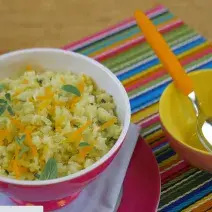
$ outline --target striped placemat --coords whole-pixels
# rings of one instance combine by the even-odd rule
[[[193,211],[195,212],[212,211],[212,175],[206,172],[198,170],[179,158],[177,154],[170,147],[167,140],[162,132],[158,114],[158,101],[164,89],[171,80],[164,70],[159,61],[141,34],[139,28],[136,26],[134,18],[130,18],[122,23],[79,41],[64,47],[66,49],[78,52],[89,56],[101,62],[114,72],[125,87],[129,95],[132,113],[132,121],[142,127],[141,134],[151,146],[159,165],[160,169],[162,185],[161,198],[158,211],[175,211]],[[153,21],[165,38],[188,72],[192,71],[196,69],[212,68],[212,50],[211,46],[207,40],[184,23],[161,5],[148,11],[147,14]]]

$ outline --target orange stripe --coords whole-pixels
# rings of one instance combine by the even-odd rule
[[[194,212],[202,212],[200,211],[205,212],[203,211],[211,212],[212,210],[211,206],[212,208],[212,199],[208,201],[196,208],[191,211]]]
[[[135,123],[148,117],[153,114],[158,112],[158,103],[154,103],[156,104],[152,104],[151,106],[147,107],[144,109],[133,114],[131,118],[131,120],[134,124]]]
[[[138,78],[134,79],[134,80],[129,82],[124,85],[125,89],[126,88],[133,85],[134,84],[140,81],[141,79],[142,78],[147,77],[152,74],[156,72],[158,72],[164,70],[164,67],[162,66],[157,67],[156,65],[156,69],[155,69],[150,72],[144,72],[144,75],[143,75]],[[209,45],[205,46],[204,45],[201,49],[197,49],[197,50],[187,55],[186,55],[179,59],[181,63],[184,60],[188,59],[194,56],[198,53],[207,49],[211,46]]]
[[[164,68],[161,64],[160,66],[155,66],[155,69],[152,69],[152,71],[146,72],[144,72],[144,74],[140,76],[139,77],[134,79],[135,80],[130,81],[125,84],[124,85],[125,89],[126,88],[129,86],[131,86],[139,81],[141,78],[146,77],[147,77],[152,74],[156,72],[158,72],[164,70]],[[211,46],[209,45],[205,46],[201,47],[203,48],[198,49],[195,51],[191,53],[180,58],[179,59],[181,63],[182,61],[192,57],[196,55],[196,54],[209,48]],[[149,70],[151,70],[150,68]]]
[[[155,141],[155,139],[160,137],[164,136],[164,132],[161,130],[159,130],[149,135],[145,138],[145,141],[149,144]]]
[[[99,50],[90,54],[89,53],[89,57],[93,57],[106,51],[114,48],[119,46],[124,43],[135,39],[141,36],[142,35],[144,35],[140,32],[132,36],[127,38],[128,39],[121,40],[109,46]],[[178,21],[176,20],[180,20],[177,18],[173,18],[173,19],[161,24],[157,25],[157,28],[161,28],[167,25],[172,24],[172,23]]]

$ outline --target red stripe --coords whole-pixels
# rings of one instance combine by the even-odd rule
[[[89,36],[86,37],[80,40],[67,45],[63,47],[65,49],[76,48],[76,46],[81,45],[84,43],[89,42],[87,41],[92,40],[96,38],[97,37],[104,35],[106,33],[110,33],[110,31],[112,31],[116,29],[124,26],[125,25],[129,24],[131,22],[135,22],[135,21],[134,17],[132,17],[128,19],[123,21],[118,24],[117,24],[114,26],[108,28],[93,35]],[[165,9],[165,7],[161,5],[158,5],[158,6],[154,8],[147,11],[146,13],[148,16],[152,15],[150,16],[154,15],[154,14],[159,12],[159,10],[161,10]]]
[[[160,121],[159,114],[158,116],[151,118],[147,121],[140,124],[141,128],[146,128],[150,126],[151,125],[155,124],[155,123]]]
[[[165,76],[165,74],[167,74],[166,70],[163,69],[163,67],[160,67],[157,71],[157,69],[150,73],[145,76],[141,77],[140,79],[135,81],[133,84],[131,81],[129,86],[126,85],[125,88],[127,91],[128,92],[129,92],[146,84],[155,80],[156,80],[161,77]],[[191,55],[185,56],[185,58],[181,58],[180,60],[181,64],[185,66],[186,65],[196,60],[200,59],[205,56],[212,53],[212,48],[207,46],[208,47],[199,50]]]
[[[153,149],[161,145],[162,144],[167,142],[167,138],[165,137],[162,138],[158,141],[151,145],[152,150]]]
[[[177,165],[166,171],[161,174],[161,180],[163,184],[167,182],[168,181],[170,181],[170,178],[174,178],[172,179],[176,178],[176,173],[178,176],[180,171],[190,167],[190,165],[189,165],[184,161],[183,161]]]
[[[102,54],[94,56],[94,60],[95,59],[99,61],[102,61],[114,56],[133,47],[146,41],[144,37],[145,36],[141,36],[136,39],[132,40],[125,44],[121,45],[120,46],[120,47],[112,49],[107,52],[103,52]],[[179,26],[183,25],[183,22],[181,20],[177,20],[177,21],[169,25],[164,26],[161,30],[160,28],[159,30],[161,33],[165,33],[170,31],[174,29],[179,27]]]
[[[130,86],[125,87],[126,91],[129,92],[140,87],[141,86],[150,82],[153,80],[154,80],[163,76],[168,73],[163,69],[160,71],[160,69],[158,69],[159,71],[155,71],[152,73],[150,73],[137,81],[136,83],[132,84],[128,85]]]

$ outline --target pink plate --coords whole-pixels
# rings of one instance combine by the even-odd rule
[[[157,210],[160,198],[160,191],[161,187],[160,180],[160,176],[158,167],[157,162],[151,149],[141,137],[137,144],[130,163],[128,169],[124,182],[123,187],[123,193],[119,208],[118,207],[118,212],[136,212],[140,211],[149,212],[156,212]]]

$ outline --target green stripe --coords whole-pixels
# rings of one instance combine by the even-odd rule
[[[145,42],[146,43],[139,44],[132,48],[127,51],[125,51],[108,60],[103,62],[104,65],[106,66],[115,73],[126,68],[131,66],[148,58],[155,55],[151,47]],[[169,37],[167,39],[170,46],[172,47],[176,45],[189,39],[190,39],[196,35],[196,32],[193,31],[189,33],[189,31],[184,31],[186,32],[182,33],[180,37],[178,37],[179,35],[170,34],[166,34],[165,37]]]
[[[173,151],[173,149],[169,146],[170,147],[165,147],[162,152],[159,153],[155,155],[156,157],[157,160],[158,158],[159,157],[162,155],[165,155],[171,151]]]
[[[148,89],[153,86],[157,86],[157,84],[158,84],[164,80],[168,79],[168,76],[170,79],[170,75],[166,74],[166,75],[161,76],[163,77],[158,78],[155,80],[153,80],[149,82],[144,85],[139,87],[128,93],[128,96],[131,97],[135,94],[139,93],[137,92],[142,92],[146,89]]]
[[[131,97],[135,94],[140,93],[138,92],[142,92],[146,89],[150,89],[153,86],[155,86],[164,80],[166,80],[171,76],[168,74],[166,74],[161,77],[156,79],[157,80],[150,81],[150,82],[145,84],[145,85],[139,87],[130,92],[128,92],[128,96]],[[192,68],[190,67],[194,66],[198,65],[204,61],[212,58],[212,55],[210,54],[208,54],[201,58],[188,64],[185,66],[183,66],[187,69]]]
[[[138,25],[134,25],[133,27],[129,28],[126,30],[121,31],[111,36],[105,38],[104,40],[100,40],[96,42],[91,45],[84,48],[78,51],[79,53],[87,55],[93,53],[111,45],[119,41],[123,41],[124,40],[129,39],[129,37],[133,36],[139,33],[140,33],[140,29],[136,26]],[[159,25],[159,24],[164,22],[164,20],[168,21],[172,19],[173,19],[173,14],[169,13],[163,13],[163,14],[152,19],[155,25]]]
[[[206,172],[201,172],[201,173],[188,181],[184,182],[176,187],[170,190],[166,193],[162,195],[161,196],[160,203],[160,207],[163,207],[163,205],[167,204],[171,201],[183,195],[187,192],[195,188],[206,181],[211,179],[211,174],[210,174]]]
[[[143,61],[148,58],[152,56],[155,56],[155,54],[152,49],[153,48],[150,48],[149,44],[145,43],[143,44],[139,44],[135,47],[127,51],[131,51],[130,55],[128,56],[123,53],[119,53],[124,57],[119,57],[120,56],[119,55],[116,57],[120,59],[119,63],[116,63],[115,66],[111,66],[105,65],[115,73],[126,68],[130,67],[135,64],[139,62]],[[184,37],[181,37],[177,39],[177,37],[172,37],[174,38],[169,39],[169,45],[172,47],[191,38],[197,34],[193,33],[189,34],[185,33]]]
[[[173,149],[169,146],[168,142],[167,144],[163,146],[155,151],[154,150],[154,154],[157,156],[161,156],[160,155],[164,154],[165,151],[170,150],[168,151],[172,150],[173,152]]]
[[[164,191],[168,189],[168,188],[173,186],[177,183],[181,181],[186,179],[187,178],[191,175],[192,175],[198,171],[200,170],[196,168],[191,168],[191,169],[178,176],[172,180],[168,181],[166,184],[162,185],[161,190],[162,191]]]
[[[160,122],[157,122],[147,127],[143,128],[142,129],[142,134],[144,134],[153,128],[160,126]]]

